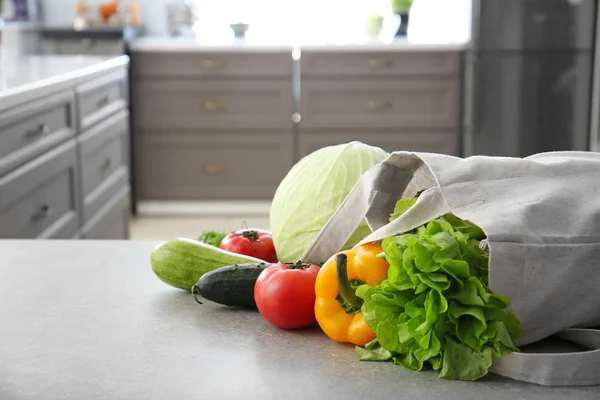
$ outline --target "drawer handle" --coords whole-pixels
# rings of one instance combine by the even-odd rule
[[[30,130],[25,133],[25,137],[29,138],[41,135],[47,134],[51,132],[51,130],[49,126],[45,124],[40,124],[37,128],[33,129]]]
[[[227,110],[227,106],[225,103],[214,101],[205,101],[202,103],[202,107],[205,111],[210,112],[214,112],[223,111]]]
[[[388,68],[392,66],[392,62],[390,60],[386,59],[369,59],[367,63],[368,63],[369,68],[373,69],[377,69]]]
[[[391,106],[391,101],[387,100],[379,101],[375,100],[371,100],[367,102],[367,109],[370,111],[378,111],[386,109],[389,109]]]
[[[210,70],[221,69],[225,68],[225,63],[215,60],[203,60],[202,59],[201,64],[204,69]]]
[[[110,96],[104,96],[104,97],[99,100],[98,99],[97,106],[98,108],[102,108],[108,105],[110,100],[109,97]]]
[[[203,172],[207,173],[208,174],[214,174],[225,173],[226,171],[226,167],[222,165],[214,164],[204,164],[202,168]]]
[[[96,42],[91,39],[87,38],[83,38],[81,41],[83,47],[87,49],[90,49],[95,43]]]
[[[50,214],[51,210],[50,206],[46,204],[45,204],[41,206],[36,210],[34,212],[31,216],[31,220],[36,221],[38,221],[45,218]]]
[[[100,166],[100,170],[102,171],[106,171],[111,166],[112,162],[110,158],[106,158],[102,164]]]

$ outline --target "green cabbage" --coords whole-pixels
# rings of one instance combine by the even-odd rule
[[[296,262],[308,246],[349,193],[360,177],[365,171],[384,160],[389,155],[383,149],[354,141],[349,143],[322,148],[302,158],[289,172],[280,184],[274,196],[270,212],[270,229],[279,260],[285,262]],[[345,246],[348,248],[354,245],[371,232],[364,220]]]

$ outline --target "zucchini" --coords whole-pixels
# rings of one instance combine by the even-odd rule
[[[160,280],[174,287],[189,291],[198,281],[202,275],[218,268],[238,263],[263,263],[264,261],[256,258],[231,252],[192,239],[179,238],[162,242],[151,252],[151,268]]]
[[[274,263],[266,263],[256,263],[236,264],[216,269],[203,275],[192,289],[196,301],[202,304],[196,295],[199,295],[205,299],[222,305],[249,308],[256,308],[254,297],[254,286],[257,279],[262,271]]]

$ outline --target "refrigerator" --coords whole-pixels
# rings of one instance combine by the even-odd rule
[[[594,123],[592,109],[594,98],[594,60],[596,41],[597,0],[472,0],[471,44],[465,54],[463,156],[484,155],[523,157],[540,152],[570,150],[589,150],[592,146],[590,138]]]

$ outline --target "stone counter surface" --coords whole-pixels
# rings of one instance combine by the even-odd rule
[[[87,80],[100,73],[104,73],[113,69],[123,67],[129,63],[129,56],[95,56],[42,55],[38,56],[24,56],[5,58],[0,59],[0,111],[25,102],[66,88],[73,87]]]
[[[330,340],[316,328],[299,331],[283,331],[269,324],[256,312],[219,306],[212,303],[198,305],[189,294],[170,287],[158,280],[150,268],[149,254],[157,243],[126,241],[1,241],[0,246],[0,317],[0,400],[112,399],[274,399],[386,399],[418,400],[433,399],[464,400],[473,399],[580,400],[600,398],[600,387],[574,388],[550,388],[511,381],[491,375],[478,382],[439,381],[433,372],[414,373],[388,363],[358,362],[352,348]]]

